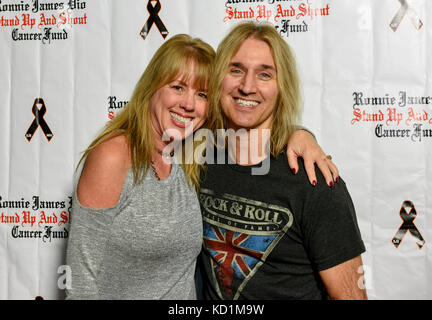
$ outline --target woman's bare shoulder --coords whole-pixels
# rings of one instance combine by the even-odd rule
[[[95,147],[89,154],[85,162],[77,187],[77,196],[79,201],[83,206],[91,208],[106,208],[114,206],[118,202],[126,176],[131,164],[128,140],[125,136],[119,135],[108,140]]]

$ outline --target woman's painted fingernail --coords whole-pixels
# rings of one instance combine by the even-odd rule
[[[333,181],[332,180],[329,184],[330,187],[333,187],[334,185]]]
[[[336,183],[339,182],[339,177],[336,177],[335,181]]]
[[[297,169],[293,168],[291,170],[293,174],[296,174],[296,170]]]
[[[317,182],[315,180],[312,182],[313,186],[316,186]]]

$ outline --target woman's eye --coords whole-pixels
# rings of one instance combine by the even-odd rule
[[[183,87],[182,89],[182,86],[177,85],[173,85],[172,88],[177,91],[182,91]]]
[[[198,95],[200,98],[207,99],[207,94],[202,92],[200,93],[198,93]]]

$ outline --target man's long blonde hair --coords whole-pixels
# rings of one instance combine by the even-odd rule
[[[283,151],[289,139],[301,117],[301,104],[300,85],[294,56],[289,46],[278,33],[272,25],[252,22],[245,22],[237,25],[231,31],[222,41],[218,47],[215,62],[214,72],[209,85],[209,102],[211,106],[209,113],[208,124],[213,130],[222,129],[226,129],[226,126],[220,103],[221,97],[223,79],[228,71],[230,61],[236,53],[243,42],[248,38],[252,38],[266,42],[270,47],[277,70],[277,79],[279,94],[272,122],[270,144],[270,151],[273,156],[276,156]]]
[[[212,47],[198,38],[193,38],[185,34],[179,34],[169,39],[157,50],[141,77],[136,86],[129,102],[103,130],[94,140],[85,151],[78,165],[85,159],[94,148],[109,139],[122,134],[128,139],[132,160],[132,169],[134,173],[134,183],[141,183],[150,167],[154,145],[153,129],[150,117],[150,103],[152,95],[160,88],[176,79],[181,74],[186,78],[194,78],[194,88],[208,88],[208,81],[213,69],[215,53]],[[190,184],[198,188],[200,169],[198,163],[182,164],[187,178]]]

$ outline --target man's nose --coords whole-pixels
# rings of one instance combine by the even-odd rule
[[[252,94],[256,92],[256,77],[253,75],[255,74],[247,73],[242,79],[241,83],[239,87],[240,91],[246,95]]]

